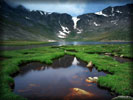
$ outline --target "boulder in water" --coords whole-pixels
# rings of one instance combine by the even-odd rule
[[[94,96],[95,95],[85,90],[78,88],[72,88],[71,91],[71,93],[70,93],[66,96],[64,100],[82,100],[87,99],[90,100],[88,99]]]
[[[87,66],[88,67],[93,67],[93,65],[92,61],[90,61]]]
[[[133,97],[129,96],[118,96],[116,97],[115,97],[111,100],[133,100]]]
[[[85,80],[87,81],[85,82],[92,83],[94,82],[94,83],[98,81],[98,77],[88,77],[89,78]]]

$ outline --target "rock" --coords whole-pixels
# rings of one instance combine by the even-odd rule
[[[86,79],[86,82],[90,83],[97,82],[98,81],[98,77],[88,77],[88,79]]]
[[[72,92],[68,94],[64,99],[65,100],[80,100],[89,99],[89,98],[94,96],[95,95],[91,93],[82,89],[78,88],[72,88],[71,91]]]
[[[93,81],[97,81],[96,82],[98,81],[98,77],[93,77]]]
[[[87,66],[88,67],[93,67],[93,65],[92,61],[90,61]]]
[[[89,80],[93,80],[93,78],[92,77],[88,77]]]
[[[119,56],[115,54],[114,56],[116,57]]]
[[[92,83],[94,82],[88,79],[84,80],[88,83]]]
[[[111,100],[133,100],[133,97],[129,96],[118,96],[116,97],[115,97]]]
[[[111,53],[105,53],[105,55],[111,55]]]
[[[120,57],[123,57],[125,55],[120,55]]]

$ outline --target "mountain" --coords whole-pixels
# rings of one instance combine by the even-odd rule
[[[21,6],[13,7],[11,6],[7,3],[3,1],[0,1],[0,27],[1,35],[0,40],[34,40],[38,41],[59,40],[83,40],[98,41],[119,40],[124,40],[129,41],[131,36],[132,27],[130,21],[131,23],[131,19],[133,16],[133,4],[128,4],[124,6],[109,7],[99,12],[93,13],[84,14],[76,17],[72,17],[71,15],[64,13],[62,14],[53,12],[53,13],[46,12],[38,10],[34,11],[31,11],[27,9],[20,5]]]

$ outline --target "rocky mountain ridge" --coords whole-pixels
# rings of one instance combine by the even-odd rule
[[[39,41],[58,40],[95,40],[99,41],[104,40],[128,40],[130,39],[131,27],[131,18],[133,15],[133,4],[128,4],[123,6],[109,7],[99,12],[93,13],[84,14],[76,17],[72,17],[71,15],[64,13],[63,14],[57,13],[51,13],[38,10],[34,11],[30,11],[22,6],[15,7],[17,8],[12,7],[5,2],[4,1],[0,3],[0,17],[1,21],[0,24],[2,35],[1,40],[35,40]]]

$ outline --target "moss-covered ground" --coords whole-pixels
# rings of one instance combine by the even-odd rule
[[[43,44],[48,43],[50,42],[37,41],[0,41],[0,45],[5,46],[14,46],[27,45],[32,45]]]
[[[19,71],[19,66],[20,64],[34,61],[38,61],[43,62],[47,64],[51,64],[54,58],[55,59],[65,55],[73,55],[82,60],[87,62],[92,61],[95,65],[99,71],[106,71],[110,73],[112,73],[105,76],[101,76],[98,81],[98,83],[100,86],[108,88],[116,93],[120,95],[133,95],[133,90],[132,83],[133,85],[132,76],[132,70],[133,72],[132,62],[121,63],[117,61],[115,61],[112,57],[103,55],[99,55],[99,53],[111,53],[116,56],[118,56],[122,55],[125,57],[133,58],[133,56],[131,53],[132,50],[130,45],[126,44],[124,45],[94,45],[74,46],[53,46],[55,47],[49,46],[45,47],[21,50],[7,51],[3,51],[0,55],[0,57],[4,58],[4,60],[1,60],[0,67],[0,100],[26,100],[26,99],[13,93],[10,87],[10,85],[14,83],[14,81],[11,75],[18,71]]]

